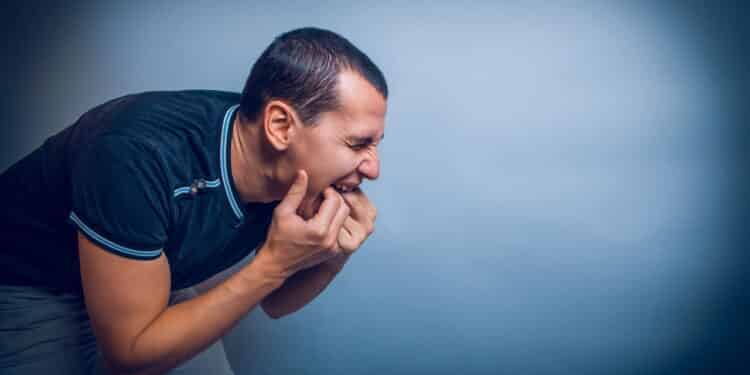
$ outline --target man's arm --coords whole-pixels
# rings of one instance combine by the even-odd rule
[[[236,322],[293,274],[335,257],[337,235],[350,210],[330,187],[317,215],[307,222],[295,214],[307,190],[307,176],[305,172],[300,172],[287,194],[274,211],[266,241],[252,262],[231,277],[196,298],[167,307],[171,282],[168,260],[164,254],[153,260],[136,260],[108,252],[79,232],[80,269],[85,302],[97,340],[112,371],[117,374],[161,374],[195,355],[227,332]]]
[[[346,204],[351,209],[338,234],[337,241],[337,248],[340,253],[335,257],[314,267],[299,271],[287,279],[281,287],[277,289],[264,299],[261,304],[266,314],[275,319],[294,312],[306,305],[320,294],[335,277],[350,257],[374,231],[374,224],[376,217],[376,210],[363,191],[357,189],[353,191],[341,194]]]
[[[316,298],[330,283],[336,276],[350,256],[350,254],[342,253],[335,258],[315,266],[298,272],[287,279],[282,286],[270,293],[261,303],[261,305],[266,314],[273,319],[278,319],[286,315],[296,312]]]
[[[241,318],[271,292],[283,283],[283,279],[267,276],[263,256],[256,257],[250,264],[228,279],[200,296],[182,303],[167,307],[170,288],[169,265],[164,255],[152,261],[133,260],[109,253],[79,234],[80,267],[86,304],[98,341],[102,347],[105,358],[115,373],[159,374],[165,372],[198,353],[222,336]]]

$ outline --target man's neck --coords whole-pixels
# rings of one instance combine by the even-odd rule
[[[274,179],[272,172],[273,168],[265,159],[262,151],[260,135],[257,127],[252,124],[241,124],[241,117],[238,113],[232,124],[232,136],[230,148],[230,166],[234,185],[240,198],[243,203],[255,202],[268,203],[280,199],[272,188]]]

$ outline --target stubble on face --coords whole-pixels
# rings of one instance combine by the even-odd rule
[[[343,183],[348,186],[357,185],[365,178],[377,178],[377,175],[368,177],[366,173],[362,174],[357,170],[363,159],[363,154],[352,150],[354,136],[367,137],[378,140],[383,136],[386,101],[373,86],[357,73],[349,71],[345,71],[339,74],[337,85],[340,104],[340,110],[324,113],[319,117],[320,121],[312,128],[305,128],[299,133],[304,135],[296,156],[301,164],[306,164],[310,182],[308,194],[299,207],[298,214],[306,220],[314,217],[324,200],[323,192],[332,184]]]

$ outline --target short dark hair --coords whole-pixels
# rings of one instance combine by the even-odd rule
[[[338,109],[340,105],[337,92],[337,78],[340,71],[349,70],[357,73],[365,79],[387,100],[388,88],[383,74],[370,58],[346,39],[330,30],[308,27],[293,30],[280,35],[269,45],[254,64],[245,84],[240,100],[240,112],[245,118],[253,121],[258,119],[268,101],[275,99],[285,101],[295,109],[303,122],[310,125],[314,124],[321,113]]]

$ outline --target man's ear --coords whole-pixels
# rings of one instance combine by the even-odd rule
[[[263,127],[266,137],[273,147],[279,151],[283,151],[287,149],[292,141],[296,133],[296,126],[299,121],[293,108],[286,103],[278,100],[271,100],[265,105],[263,120]]]

